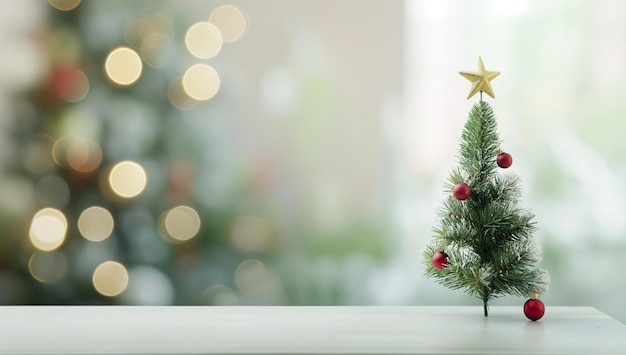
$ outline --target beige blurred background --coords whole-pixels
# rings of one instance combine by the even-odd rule
[[[492,83],[497,99],[490,101],[498,118],[500,134],[525,187],[523,205],[536,214],[545,263],[553,281],[549,292],[542,297],[548,308],[561,305],[593,306],[624,322],[626,282],[619,274],[624,264],[626,225],[622,128],[626,111],[626,4],[618,0],[584,1],[483,0],[478,2],[448,1],[133,1],[84,1],[65,11],[57,2],[30,1],[0,2],[0,224],[0,303],[9,304],[479,305],[461,291],[450,291],[423,277],[418,254],[430,238],[447,173],[453,166],[461,129],[474,99],[466,100],[469,83],[456,72],[474,69],[479,54],[488,69],[503,72]],[[507,296],[493,304],[521,305],[525,301]],[[114,52],[123,59],[118,68]]]

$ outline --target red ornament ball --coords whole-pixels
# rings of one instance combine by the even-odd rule
[[[440,270],[442,269],[449,264],[448,257],[448,255],[444,252],[438,252],[433,255],[432,259],[432,263],[435,268]]]
[[[535,298],[531,298],[526,301],[523,307],[524,313],[528,319],[533,320],[531,321],[536,321],[542,318],[545,312],[545,306],[541,300]]]
[[[504,168],[505,169],[511,166],[512,164],[512,157],[510,154],[503,152],[504,153],[500,153],[497,157],[497,164],[500,168]]]
[[[470,188],[467,184],[463,183],[459,183],[454,187],[453,192],[453,196],[458,200],[465,200],[469,197],[471,193],[471,189]]]

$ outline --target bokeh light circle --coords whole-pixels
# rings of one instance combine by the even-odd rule
[[[143,66],[139,54],[135,51],[127,47],[118,47],[109,53],[105,62],[105,71],[109,79],[116,84],[124,86],[132,84],[138,80],[142,72]]]
[[[249,252],[251,253],[264,251],[269,246],[269,233],[268,228],[265,222],[259,218],[248,216],[244,216],[239,218],[234,222],[229,235],[230,242],[234,249],[243,252]]]
[[[128,285],[129,279],[128,272],[124,266],[121,263],[113,261],[106,261],[99,265],[95,270],[93,274],[92,280],[94,288],[102,295],[110,297],[116,296],[122,293]]]
[[[125,198],[130,198],[135,197],[141,193],[145,189],[147,182],[147,176],[143,167],[138,163],[131,161],[122,161],[115,165],[111,170],[109,174],[109,183],[113,192],[119,196]]]
[[[36,248],[45,251],[50,251],[58,248],[64,242],[66,235],[68,226],[66,217],[61,211],[53,208],[43,208],[36,213],[32,220],[29,232],[30,241]]]
[[[199,101],[205,101],[214,97],[217,93],[220,86],[220,79],[216,70],[208,64],[197,64],[188,68],[184,73],[182,81],[183,88],[189,97]]]
[[[218,7],[212,11],[209,18],[209,22],[215,25],[221,33],[224,42],[233,42],[239,40],[246,32],[248,24],[247,18],[244,11],[237,7],[232,5],[224,5]]]
[[[206,59],[210,59],[219,53],[222,48],[222,37],[218,28],[213,24],[206,22],[197,22],[188,29],[185,38],[185,44],[189,52],[197,58]]]
[[[109,211],[102,207],[96,206],[91,206],[83,211],[80,215],[78,221],[78,228],[81,234],[87,239],[93,241],[100,241],[104,240],[110,236],[114,227],[114,221],[113,217]]]
[[[260,286],[266,282],[266,269],[263,261],[256,259],[246,259],[240,263],[235,272],[235,280],[237,285],[242,292],[246,294],[254,293]]]
[[[49,4],[55,8],[55,9],[63,11],[68,11],[72,10],[78,6],[81,2],[81,0],[48,0]]]
[[[102,161],[102,151],[100,146],[96,141],[75,136],[67,135],[56,140],[52,148],[52,154],[54,162],[59,166],[66,169],[72,169],[81,173],[87,173],[92,172],[98,168]]]
[[[177,206],[165,212],[161,217],[161,231],[168,241],[176,243],[177,242],[184,242],[196,236],[199,231],[201,224],[201,220],[199,214],[192,207],[182,205],[181,206]]]

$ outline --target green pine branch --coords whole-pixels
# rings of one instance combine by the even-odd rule
[[[534,292],[541,293],[546,292],[549,281],[548,272],[537,267],[541,261],[540,249],[532,237],[536,229],[533,214],[519,207],[518,202],[521,196],[520,179],[512,174],[505,174],[497,167],[496,158],[500,151],[500,143],[495,116],[490,106],[482,100],[472,107],[462,133],[459,154],[459,165],[451,171],[444,190],[448,195],[438,212],[439,223],[433,228],[433,240],[423,254],[426,276],[434,278],[439,283],[451,289],[464,289],[467,294],[482,299],[486,316],[489,301],[502,295],[529,296]],[[452,194],[454,187],[462,181],[471,187],[471,195],[467,200],[459,201]],[[431,261],[433,255],[441,250],[448,255],[449,264],[441,270],[435,268]]]

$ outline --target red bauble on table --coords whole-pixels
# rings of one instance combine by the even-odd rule
[[[471,191],[471,190],[469,186],[465,183],[459,183],[454,187],[453,192],[453,196],[458,200],[465,200],[470,197]]]
[[[512,164],[512,157],[509,153],[501,152],[497,157],[497,165],[501,168],[505,168],[505,169],[511,166]]]
[[[432,262],[433,266],[437,269],[442,269],[449,264],[448,257],[448,255],[444,252],[438,252],[434,254],[432,258]]]
[[[532,321],[536,321],[542,318],[545,312],[545,307],[542,301],[538,299],[538,294],[533,294],[532,298],[526,301],[523,308],[525,316]]]

